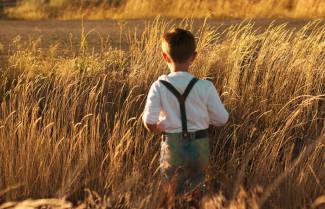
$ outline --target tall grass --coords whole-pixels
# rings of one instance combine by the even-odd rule
[[[160,56],[160,38],[163,32],[173,27],[173,23],[158,19],[148,25],[141,35],[129,35],[129,48],[126,52],[105,43],[95,50],[87,45],[87,34],[82,34],[80,50],[61,49],[54,45],[45,50],[40,46],[40,40],[31,41],[26,45],[18,38],[11,44],[7,64],[1,69],[0,102],[0,201],[19,200],[29,198],[67,197],[72,200],[85,199],[83,190],[91,191],[84,202],[92,207],[101,205],[124,208],[157,208],[160,200],[158,160],[159,154],[159,138],[147,133],[141,123],[141,116],[147,92],[151,84],[160,74],[168,72]],[[205,24],[195,32],[199,40],[198,45],[199,56],[191,70],[197,77],[211,77],[232,117],[226,126],[212,130],[211,145],[211,165],[208,172],[208,185],[213,188],[204,202],[204,208],[258,208],[264,206],[268,208],[295,208],[321,204],[313,201],[325,193],[324,141],[325,91],[325,27],[313,22],[296,31],[286,29],[284,25],[277,26],[271,25],[263,32],[257,31],[250,22],[232,26],[223,31]],[[179,25],[192,30],[194,24],[185,20]]]
[[[106,0],[94,1],[76,0],[72,1],[64,0],[51,0],[47,1],[31,0],[22,0],[17,7],[8,9],[6,13],[9,17],[29,19],[40,19],[53,18],[72,19],[84,17],[92,19],[113,18],[132,18],[155,17],[159,15],[175,17],[215,17],[222,18],[226,17],[239,18],[263,18],[278,17],[301,18],[325,18],[325,2],[321,0],[240,0],[236,1],[228,0],[176,0],[127,0],[123,1],[119,0]]]

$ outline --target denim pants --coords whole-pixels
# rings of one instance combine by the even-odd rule
[[[204,185],[206,168],[207,168],[209,161],[209,138],[194,139],[194,134],[190,133],[190,137],[187,139],[183,139],[182,133],[169,133],[164,135],[161,143],[160,168],[163,182],[167,182],[171,184],[175,189],[176,194],[182,194],[193,190],[203,185]]]

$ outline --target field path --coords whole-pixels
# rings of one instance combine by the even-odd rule
[[[78,47],[80,42],[81,26],[82,25],[80,20],[68,20],[64,21],[60,20],[38,20],[34,21],[18,20],[0,20],[0,43],[4,46],[2,50],[0,50],[0,60],[7,56],[10,43],[19,35],[24,43],[41,37],[41,47],[45,48],[60,41],[61,47],[68,48],[72,45],[74,47]],[[152,19],[137,19],[135,20],[125,20],[121,21],[115,20],[85,20],[83,24],[86,32],[93,30],[96,32],[90,33],[88,40],[88,46],[95,49],[100,46],[101,41],[100,36],[105,40],[109,40],[114,46],[118,47],[120,46],[124,49],[128,48],[125,35],[120,33],[121,24],[125,32],[127,28],[132,30],[137,29],[138,32],[142,32],[145,27],[146,23],[153,21]],[[238,19],[226,20],[211,19],[207,21],[211,25],[217,26],[222,25],[221,29],[234,25],[240,24],[243,21]],[[274,24],[288,23],[288,28],[299,28],[306,24],[308,20],[277,19]],[[268,19],[259,19],[253,21],[257,27],[262,29],[267,27],[274,20]],[[194,21],[196,27],[200,26],[203,22],[201,18]],[[173,20],[177,22],[178,20]]]

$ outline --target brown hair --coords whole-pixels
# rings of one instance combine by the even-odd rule
[[[168,32],[163,35],[163,41],[165,41],[168,45],[168,53],[171,57],[171,58],[174,62],[181,63],[185,62],[195,53],[196,47],[196,43],[194,35],[189,31],[182,29],[178,28],[176,28]]]

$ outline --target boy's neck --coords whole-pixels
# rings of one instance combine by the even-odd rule
[[[183,64],[175,64],[170,66],[170,71],[173,72],[188,72],[189,66],[189,64],[185,63]]]

